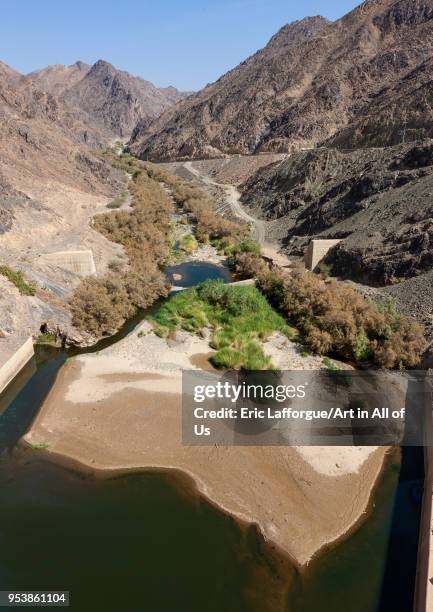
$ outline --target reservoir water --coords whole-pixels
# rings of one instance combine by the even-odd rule
[[[206,262],[187,262],[166,268],[166,273],[170,283],[176,286],[186,287],[190,287],[209,279],[221,279],[226,282],[230,282],[230,270],[224,266],[219,266]]]
[[[278,612],[282,610],[298,612],[343,612],[410,611],[413,594],[422,476],[419,449],[404,449],[402,470],[398,450],[390,459],[374,495],[372,510],[365,521],[351,536],[322,555],[300,573],[282,556],[265,543],[255,528],[238,523],[198,496],[189,480],[176,473],[149,472],[105,477],[46,460],[43,450],[23,448],[16,444],[30,424],[69,353],[50,347],[38,347],[36,372],[23,373],[14,393],[0,397],[0,589],[67,590],[71,592],[71,610],[111,612]],[[145,313],[138,313],[136,319],[128,322],[115,338],[104,340],[91,350],[99,350],[132,330]],[[191,274],[194,285],[201,268],[196,265],[182,269],[185,277]]]

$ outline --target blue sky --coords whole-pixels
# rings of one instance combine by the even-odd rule
[[[167,0],[21,0],[15,3],[2,3],[0,22],[0,59],[22,73],[54,63],[70,64],[79,59],[89,63],[103,58],[118,67],[145,78],[160,86],[174,85],[183,90],[198,89],[213,81],[267,43],[270,37],[286,23],[306,16],[320,14],[335,20],[356,6],[359,2],[351,0]]]

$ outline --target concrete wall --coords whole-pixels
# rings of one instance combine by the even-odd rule
[[[304,259],[305,265],[308,270],[313,271],[317,266],[324,258],[331,248],[337,244],[342,240],[338,239],[331,239],[327,240],[315,239],[310,242],[305,253]]]
[[[40,257],[46,262],[81,276],[88,276],[96,273],[96,269],[93,256],[93,252],[90,250],[83,250],[81,251],[61,251],[52,253],[44,254]]]
[[[433,523],[432,508],[433,490],[433,449],[430,447],[425,447],[425,475],[423,499],[420,526],[420,533],[418,549],[418,554],[416,584],[414,607],[414,612],[431,612],[433,609],[433,585],[431,581],[433,578]]]
[[[27,363],[0,394],[0,417],[9,407],[27,383],[37,371],[36,361],[33,357]]]
[[[21,370],[30,360],[34,355],[33,341],[30,336],[27,340],[18,347],[16,351],[11,354],[4,363],[0,364],[0,394]]]
[[[433,609],[433,513],[432,509],[433,503],[433,449],[430,438],[425,440],[424,453],[424,487],[422,505],[418,551],[416,581],[413,612],[431,612]],[[433,431],[433,416],[430,409],[431,395],[431,386],[426,393],[429,404],[427,408],[427,421],[426,426],[427,435]],[[426,385],[431,385],[431,381],[427,381]]]

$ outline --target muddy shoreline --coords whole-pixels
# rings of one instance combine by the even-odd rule
[[[304,457],[296,449],[287,447],[234,447],[214,448],[182,447],[180,440],[180,371],[182,367],[194,368],[194,361],[210,351],[205,341],[188,335],[171,347],[151,333],[139,338],[137,328],[134,333],[99,354],[91,354],[72,359],[62,368],[24,441],[34,445],[48,444],[47,456],[69,458],[93,472],[106,470],[108,475],[153,470],[182,472],[195,481],[195,487],[206,500],[243,523],[257,525],[266,541],[279,547],[299,570],[323,551],[349,535],[367,515],[375,488],[386,463],[386,449],[377,449],[366,455],[360,453],[357,465],[349,455],[341,475],[318,473],[316,456]],[[318,452],[329,461],[334,451],[328,448]],[[336,461],[340,461],[342,449],[335,449]],[[149,369],[147,361],[156,359],[160,359]]]
[[[162,474],[168,476],[173,483],[178,486],[181,493],[194,499],[198,498],[203,502],[229,517],[239,525],[245,533],[251,529],[256,530],[265,548],[265,554],[275,562],[280,571],[285,571],[280,575],[286,578],[292,568],[300,574],[308,572],[309,566],[317,561],[320,557],[336,547],[357,531],[368,518],[374,507],[374,498],[384,473],[392,461],[400,457],[401,452],[399,448],[390,448],[384,455],[382,466],[372,487],[366,508],[356,521],[343,533],[333,540],[325,543],[311,557],[305,564],[301,564],[281,546],[266,538],[259,523],[246,520],[209,497],[200,488],[193,474],[174,466],[163,467],[150,465],[139,467],[118,467],[114,468],[94,466],[64,454],[46,449],[33,449],[24,437],[19,442],[14,450],[14,454],[24,453],[26,462],[28,453],[32,454],[31,461],[52,463],[66,470],[75,476],[88,479],[103,480],[119,478],[130,475]]]

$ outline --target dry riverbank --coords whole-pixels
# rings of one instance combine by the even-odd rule
[[[96,469],[176,468],[190,475],[205,496],[227,512],[248,522],[258,524],[265,537],[279,546],[299,565],[306,564],[318,550],[342,537],[356,524],[365,512],[384,461],[385,449],[362,448],[212,447],[186,447],[181,445],[181,368],[203,367],[209,348],[206,340],[181,332],[177,340],[169,343],[151,333],[147,322],[132,334],[99,353],[84,355],[67,361],[25,440],[30,443],[48,445],[48,451],[60,454]],[[279,366],[304,369],[321,367],[321,359],[314,357],[301,357],[294,344],[275,336],[265,347]]]

